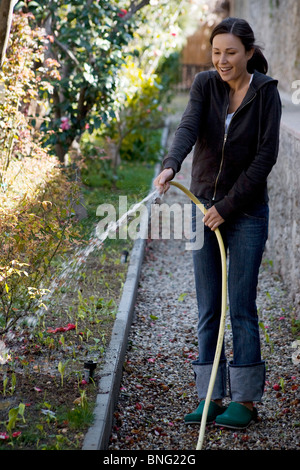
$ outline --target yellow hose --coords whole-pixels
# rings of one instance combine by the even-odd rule
[[[219,330],[217,343],[213,365],[203,411],[196,450],[201,450],[203,444],[208,411],[214,386],[218,368],[222,349],[225,327],[227,300],[227,276],[226,255],[224,245],[221,234],[218,228],[215,231],[218,242],[221,256],[222,274],[222,297],[221,314]],[[171,180],[169,183],[184,192],[196,205],[204,215],[207,211],[203,205],[189,190],[179,183]]]

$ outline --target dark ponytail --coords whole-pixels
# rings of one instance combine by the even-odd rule
[[[247,67],[248,72],[252,73],[256,70],[261,73],[266,74],[268,70],[268,63],[259,46],[255,44],[255,39],[253,31],[248,22],[242,19],[238,18],[228,17],[216,26],[211,33],[210,42],[212,44],[214,37],[220,34],[224,34],[228,33],[232,34],[236,36],[240,39],[244,46],[246,51],[250,51],[254,47],[254,53],[252,57],[248,62]]]
[[[247,69],[249,73],[253,73],[255,69],[256,70],[264,74],[267,74],[268,70],[268,63],[265,57],[262,52],[261,48],[257,46],[254,46],[254,53],[251,59],[248,61],[247,65]]]

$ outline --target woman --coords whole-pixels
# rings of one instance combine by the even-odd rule
[[[155,186],[163,193],[170,187],[169,182],[180,169],[184,159],[194,147],[190,190],[195,194],[208,210],[204,218],[204,246],[193,251],[194,272],[199,314],[198,325],[198,358],[193,364],[200,403],[195,411],[185,416],[185,423],[200,423],[216,348],[221,308],[221,266],[219,248],[214,232],[218,226],[229,255],[228,288],[233,341],[233,358],[227,366],[224,348],[221,357],[207,418],[207,422],[234,428],[245,428],[258,417],[254,402],[261,401],[265,380],[265,364],[261,357],[258,321],[256,303],[256,292],[259,269],[267,237],[268,225],[268,208],[267,177],[276,161],[278,152],[281,104],[277,88],[277,81],[266,75],[268,68],[267,61],[255,41],[252,29],[246,21],[238,18],[227,18],[214,28],[211,36],[212,60],[215,70],[198,73],[190,90],[190,99],[168,154],[164,160],[162,171],[155,180]],[[226,395],[227,373],[229,378],[231,403],[224,409],[222,400]],[[194,217],[199,211],[193,203]]]

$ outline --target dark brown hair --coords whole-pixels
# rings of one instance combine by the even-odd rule
[[[248,62],[247,67],[248,72],[252,73],[256,70],[264,74],[266,74],[268,70],[268,63],[259,46],[255,44],[255,40],[254,33],[251,27],[248,22],[243,19],[233,17],[229,17],[220,22],[212,31],[210,39],[210,43],[212,44],[214,37],[220,34],[230,33],[234,35],[240,39],[244,46],[246,51],[250,51],[254,47],[254,53],[252,57]]]

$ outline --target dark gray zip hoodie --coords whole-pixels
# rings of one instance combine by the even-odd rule
[[[229,85],[221,79],[217,71],[208,71],[197,74],[190,91],[190,99],[175,134],[173,142],[163,162],[163,168],[172,168],[175,173],[179,172],[183,161],[194,147],[191,184],[190,189],[197,197],[203,198],[215,205],[218,212],[225,220],[238,209],[244,209],[252,203],[268,201],[267,188],[267,177],[276,161],[278,153],[280,120],[281,116],[281,103],[277,87],[278,82],[270,77],[255,71],[245,98],[233,116],[227,132],[225,132],[225,122],[229,105]]]

